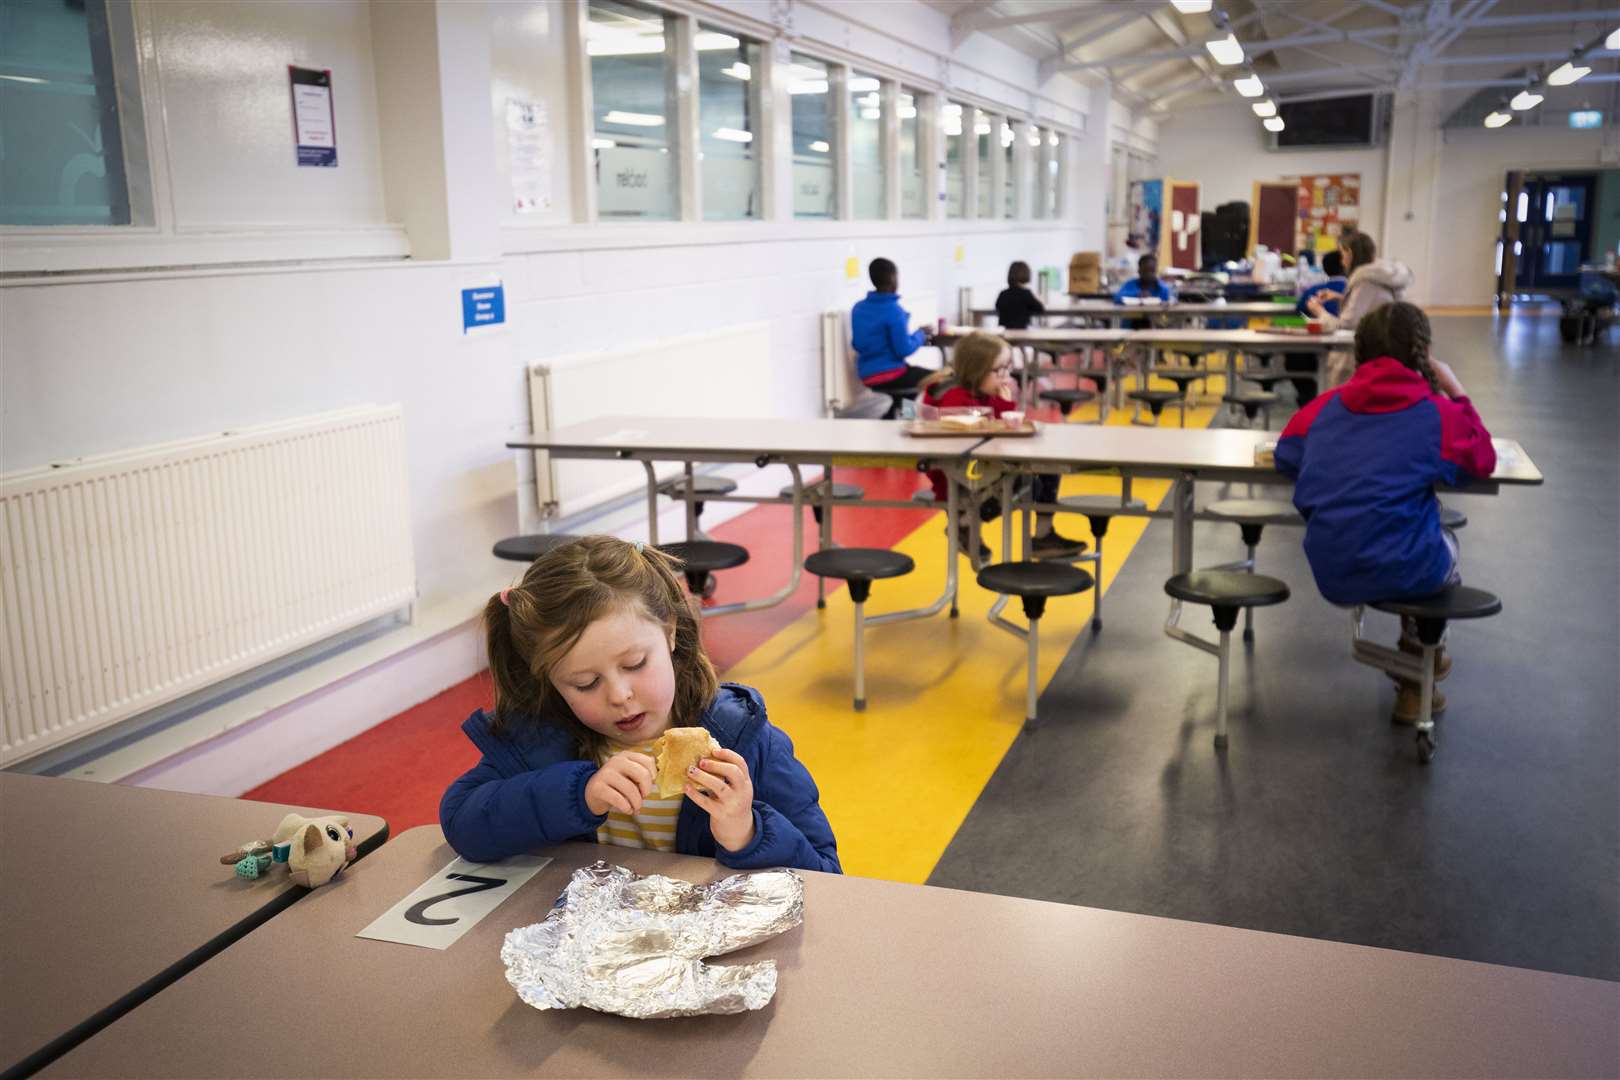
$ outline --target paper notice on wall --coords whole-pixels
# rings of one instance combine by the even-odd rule
[[[297,160],[298,166],[336,167],[337,162],[331,71],[289,66]]]
[[[508,165],[513,197],[513,208],[516,213],[523,214],[547,210],[551,208],[549,138],[546,106],[542,103],[508,98],[506,113],[508,145]]]

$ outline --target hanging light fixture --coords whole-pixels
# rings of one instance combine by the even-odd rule
[[[1206,13],[1211,11],[1213,0],[1170,0],[1178,12],[1189,15]]]
[[[1526,111],[1540,104],[1544,99],[1542,95],[1534,93],[1527,88],[1514,96],[1509,103],[1511,108],[1516,111]]]
[[[1263,120],[1263,125],[1266,130],[1275,133],[1283,131],[1285,127],[1284,121],[1279,117],[1273,116]]]
[[[1620,50],[1620,28],[1618,28],[1609,34],[1605,42],[1605,49],[1612,51]]]
[[[1493,111],[1484,118],[1484,125],[1488,128],[1499,128],[1509,123],[1512,119],[1511,114],[1498,111]]]
[[[1591,72],[1592,68],[1585,66],[1577,66],[1572,62],[1566,62],[1547,76],[1547,83],[1552,86],[1561,86],[1573,84]]]
[[[1216,62],[1224,66],[1230,66],[1242,63],[1244,59],[1244,52],[1241,45],[1234,34],[1229,32],[1224,38],[1210,40],[1205,42],[1205,48]]]
[[[1253,103],[1251,107],[1257,117],[1263,118],[1269,118],[1277,115],[1277,108],[1276,103],[1268,99],[1263,101]]]
[[[1259,97],[1264,93],[1263,83],[1257,75],[1251,74],[1245,77],[1234,80],[1233,86],[1241,96],[1248,98]]]

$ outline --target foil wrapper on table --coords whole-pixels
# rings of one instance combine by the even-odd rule
[[[539,1009],[585,1007],[640,1019],[731,1013],[759,1009],[772,999],[776,986],[776,967],[771,960],[732,965],[710,965],[702,960],[746,948],[801,924],[803,913],[803,882],[792,870],[776,870],[734,875],[704,886],[656,875],[643,877],[621,867],[599,862],[576,871],[557,906],[545,921],[510,931],[500,952],[508,980],[523,1001]]]

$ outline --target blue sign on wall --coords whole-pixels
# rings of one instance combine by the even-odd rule
[[[473,329],[503,324],[505,320],[504,297],[504,287],[500,283],[492,286],[465,289],[461,290],[464,334]]]
[[[1570,112],[1568,122],[1570,128],[1600,128],[1603,123],[1603,113],[1598,110],[1579,110]]]

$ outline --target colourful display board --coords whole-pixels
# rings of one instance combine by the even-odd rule
[[[1284,178],[1297,183],[1298,199],[1298,226],[1295,248],[1312,250],[1320,253],[1332,250],[1337,246],[1339,237],[1347,230],[1361,227],[1361,184],[1359,174],[1318,174]]]

